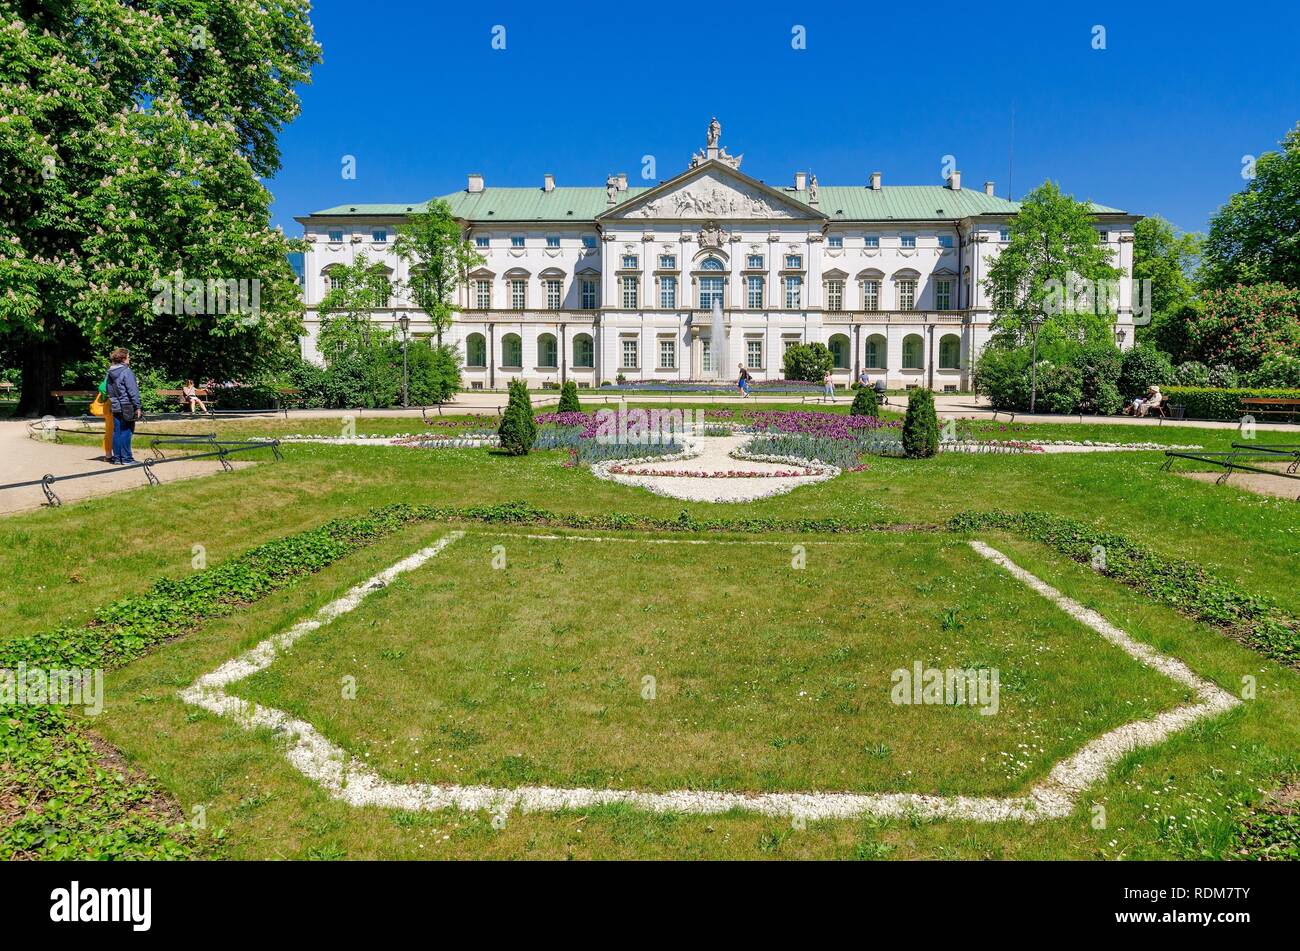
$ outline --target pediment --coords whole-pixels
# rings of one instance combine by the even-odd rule
[[[710,161],[611,209],[600,217],[607,220],[685,220],[694,221],[717,220],[824,220],[826,216],[817,210],[719,162]]]

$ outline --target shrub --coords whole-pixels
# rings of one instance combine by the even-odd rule
[[[1078,370],[1080,379],[1080,397],[1076,406],[1071,409],[1083,413],[1114,414],[1121,410],[1123,402],[1118,386],[1123,356],[1118,347],[1108,340],[1092,342],[1081,347],[1072,360],[1072,366]]]
[[[977,361],[975,369],[975,383],[977,391],[988,397],[994,409],[1009,410],[1027,409],[1029,402],[1031,353],[1028,347],[1009,348],[990,346],[985,349]]]
[[[873,388],[869,387],[859,387],[856,392],[850,410],[850,416],[864,416],[879,417],[878,401]]]
[[[1035,409],[1045,409],[1048,413],[1067,414],[1075,412],[1082,399],[1082,374],[1077,367],[1070,365],[1048,365],[1040,367],[1038,377],[1039,395],[1035,405]]]
[[[1300,389],[1266,388],[1212,388],[1170,387],[1165,392],[1170,403],[1183,405],[1185,418],[1213,420],[1238,420],[1242,416],[1241,403],[1242,398],[1257,398],[1300,399]]]
[[[1164,387],[1172,381],[1173,368],[1166,354],[1152,346],[1139,344],[1124,353],[1118,385],[1121,395],[1130,398],[1144,394],[1149,386],[1154,385]]]
[[[923,387],[909,391],[909,402],[903,425],[902,443],[905,454],[912,458],[927,458],[937,454],[939,441],[939,430],[932,391]]]
[[[785,379],[820,383],[826,373],[832,370],[834,361],[829,349],[822,343],[795,344],[785,350],[783,363]]]
[[[1210,367],[1208,384],[1210,387],[1227,388],[1238,387],[1240,376],[1235,368],[1227,364],[1217,364]]]
[[[1203,312],[1188,323],[1188,338],[1195,355],[1209,363],[1226,363],[1241,371],[1253,371],[1268,357],[1277,352],[1300,354],[1300,290],[1276,282],[1256,285],[1238,285],[1206,293]]]
[[[1187,361],[1175,366],[1171,381],[1173,385],[1188,387],[1207,387],[1210,382],[1210,367],[1198,361]]]
[[[430,405],[446,403],[461,389],[460,356],[455,346],[450,344],[430,346],[416,344],[408,347],[408,372],[409,402],[413,405]]]
[[[502,448],[510,455],[527,455],[536,438],[537,428],[526,384],[520,380],[510,381],[508,403],[498,429],[498,434]]]
[[[1265,359],[1257,369],[1246,375],[1246,384],[1253,387],[1267,387],[1300,388],[1300,356],[1283,353],[1276,353]]]
[[[581,408],[578,397],[577,386],[574,381],[570,380],[563,384],[557,408],[557,412],[581,412]]]

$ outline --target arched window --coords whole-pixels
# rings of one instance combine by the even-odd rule
[[[466,366],[471,368],[480,367],[486,367],[487,361],[487,354],[486,341],[484,335],[480,333],[470,333],[466,339]]]
[[[712,271],[720,271],[724,270],[724,265],[719,259],[711,257],[704,260],[700,265],[700,269]]]
[[[582,333],[576,335],[573,340],[573,354],[572,363],[575,368],[594,368],[594,346],[592,337],[588,334]]]
[[[923,341],[921,335],[911,334],[905,337],[903,341],[902,360],[902,368],[906,370],[923,370]]]
[[[537,367],[547,369],[555,369],[558,365],[558,350],[556,338],[553,334],[543,333],[538,338]]]
[[[340,265],[336,264],[332,264],[323,269],[321,273],[324,283],[324,289],[327,293],[332,290],[337,290],[342,288],[342,269]]]
[[[866,369],[877,369],[882,370],[886,369],[886,340],[884,336],[877,334],[868,337],[866,344],[865,365]]]
[[[522,369],[522,342],[520,336],[514,333],[507,333],[502,338],[502,359],[501,364],[502,368]]]
[[[833,358],[834,369],[850,369],[850,345],[849,338],[842,334],[834,334],[829,339],[828,346]]]
[[[947,334],[940,339],[939,348],[939,370],[960,370],[960,357],[961,349],[960,338],[954,334]]]

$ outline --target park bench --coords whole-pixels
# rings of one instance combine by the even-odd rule
[[[160,389],[155,389],[155,393],[160,397],[176,399],[183,409],[189,409],[181,389]],[[210,395],[210,391],[206,388],[196,388],[196,395],[200,399],[210,408],[215,405],[215,400]]]
[[[1256,397],[1254,398],[1242,398],[1240,408],[1242,415],[1250,415],[1257,416],[1268,415],[1287,416],[1289,421],[1293,421],[1300,412],[1300,399]]]

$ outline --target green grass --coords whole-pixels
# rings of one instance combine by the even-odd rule
[[[788,546],[763,544],[656,544],[650,541],[567,542],[473,533],[424,567],[371,598],[362,609],[313,634],[270,668],[237,686],[237,695],[302,717],[397,781],[759,791],[837,790],[1006,795],[1021,792],[1094,735],[1186,700],[1186,692],[1115,650],[1100,650],[1097,636],[957,541],[947,537],[877,535],[808,547],[806,568],[793,569]],[[997,668],[1002,679],[996,715],[983,715],[973,706],[897,705],[891,701],[891,672],[920,661],[924,668]],[[867,563],[877,566],[870,589],[841,583]],[[359,697],[348,700],[330,686],[357,677]],[[498,544],[506,554],[506,568],[490,568]],[[883,758],[866,753],[884,744],[892,752]]]

